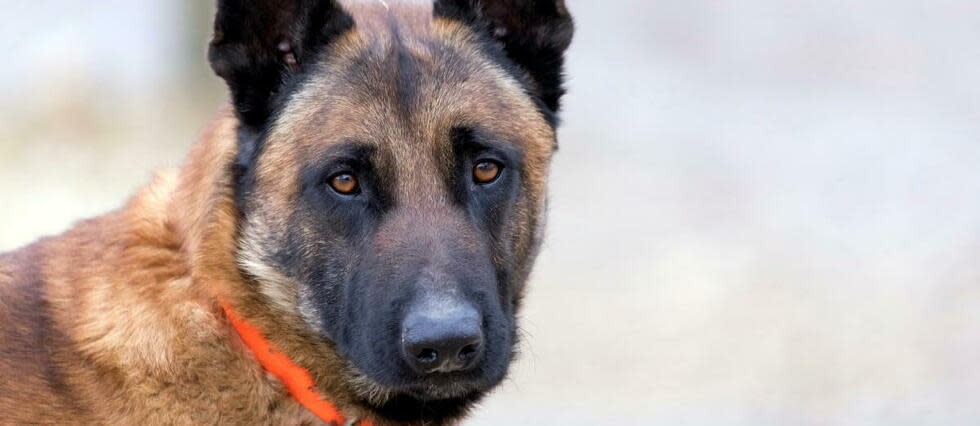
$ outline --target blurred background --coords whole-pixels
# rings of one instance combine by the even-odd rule
[[[864,0],[860,1],[568,0],[579,26],[568,60],[569,92],[552,176],[550,229],[523,315],[525,342],[511,377],[466,424],[615,425],[962,425],[980,423],[980,121],[980,2],[969,0]],[[204,55],[212,11],[211,1],[0,0],[0,47],[6,56],[0,77],[0,250],[12,249],[120,205],[159,168],[176,165],[227,96],[220,80],[211,74]]]

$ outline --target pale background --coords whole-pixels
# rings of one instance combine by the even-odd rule
[[[967,0],[744,0],[568,0],[578,22],[577,38],[569,54],[570,89],[553,176],[550,230],[523,316],[526,341],[513,375],[466,424],[621,425],[980,425],[980,120],[980,2]],[[219,80],[210,75],[204,56],[211,1],[0,0],[0,232],[0,250],[12,249],[119,205],[159,167],[177,164],[226,96]]]

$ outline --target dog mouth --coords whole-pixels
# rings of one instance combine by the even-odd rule
[[[485,395],[490,386],[461,374],[449,373],[438,373],[411,383],[393,386],[384,385],[372,379],[352,365],[351,374],[348,378],[361,404],[385,419],[404,424],[426,423],[438,424],[445,419],[455,418],[462,415]]]
[[[377,415],[400,424],[441,424],[446,419],[457,418],[461,416],[484,396],[486,391],[473,389],[461,386],[423,386],[425,387],[408,388],[397,391],[390,392],[384,400],[361,400],[362,404],[369,408]]]
[[[381,404],[367,404],[371,409],[380,416],[401,424],[440,424],[446,419],[458,418],[483,397],[484,392],[476,391],[452,398],[432,400],[420,400],[408,394],[398,394]]]
[[[453,374],[437,373],[433,376],[428,378],[421,383],[399,389],[397,393],[408,395],[423,401],[428,401],[460,398],[475,392],[479,392],[485,390],[478,383],[470,381]]]
[[[379,382],[352,365],[350,369],[352,374],[347,378],[356,394],[369,405],[376,406],[384,405],[395,399],[412,399],[422,403],[428,403],[461,399],[470,399],[476,394],[481,394],[493,386],[473,378],[471,374],[449,373],[435,373],[408,383],[393,385],[387,385]]]

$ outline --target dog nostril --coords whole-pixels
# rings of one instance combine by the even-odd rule
[[[468,344],[461,349],[457,355],[458,359],[464,361],[468,360],[474,356],[478,350],[479,344]]]
[[[438,353],[435,349],[425,348],[420,351],[416,356],[417,360],[421,363],[426,364],[430,364],[438,360]]]

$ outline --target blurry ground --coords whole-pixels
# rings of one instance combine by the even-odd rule
[[[622,425],[964,425],[980,423],[980,206],[980,7],[976,1],[718,1],[568,0],[578,20],[578,36],[569,55],[570,92],[553,173],[550,231],[523,315],[526,343],[511,378],[467,424]],[[202,40],[208,28],[205,2],[100,2],[0,0],[0,46],[8,57],[0,75],[0,249],[10,249],[117,206],[158,167],[176,164],[225,96],[218,80],[208,75]]]

